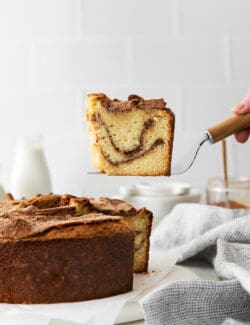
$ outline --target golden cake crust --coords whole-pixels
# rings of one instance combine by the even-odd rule
[[[144,98],[137,95],[129,95],[127,101],[122,101],[118,99],[114,99],[112,100],[104,94],[103,93],[100,93],[96,94],[89,94],[86,96],[93,101],[100,101],[105,109],[112,112],[117,112],[117,113],[130,111],[134,107],[136,107],[140,109],[150,110],[161,109],[165,110],[174,116],[173,112],[168,108],[166,107],[167,103],[162,98],[160,99],[151,99],[145,100]]]
[[[52,214],[47,211],[34,209],[30,207],[24,209],[11,211],[0,218],[0,241],[6,241],[19,240],[29,238],[37,241],[38,237],[40,241],[43,237],[47,238],[47,233],[53,229],[53,236],[50,236],[50,239],[57,238],[62,238],[62,229],[65,228],[83,225],[93,225],[109,223],[120,222],[122,218],[115,216],[111,216],[100,214],[91,214],[84,216],[75,217],[74,215],[64,214],[55,214],[54,210]],[[83,232],[78,234],[77,237],[88,237],[93,236],[93,233]],[[67,233],[69,237],[75,237],[76,233],[73,231]],[[57,213],[60,213],[60,208],[56,208]],[[112,233],[112,229],[110,229],[110,233]]]

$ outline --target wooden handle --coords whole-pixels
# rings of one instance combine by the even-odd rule
[[[224,186],[227,187],[228,187],[228,176],[227,159],[227,146],[226,141],[224,138],[221,143],[222,143],[222,156],[223,168],[223,172]]]
[[[226,138],[227,137],[233,134],[242,130],[250,127],[250,113],[246,113],[246,114],[235,116],[215,125],[211,127],[207,130],[209,133],[210,139],[215,143]]]

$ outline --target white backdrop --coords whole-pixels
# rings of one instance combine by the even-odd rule
[[[211,124],[231,115],[230,108],[239,101],[250,85],[250,0],[91,0],[0,0],[0,145],[1,151],[0,160],[3,165],[2,177],[6,188],[9,190],[16,136],[29,133],[39,133],[45,136],[45,147],[55,192],[70,192],[78,194],[98,195],[114,193],[120,184],[135,182],[136,178],[108,178],[104,176],[87,176],[85,171],[91,168],[84,118],[84,98],[87,92],[104,92],[113,97],[126,98],[128,94],[135,93],[147,97],[164,97],[176,115],[176,158],[192,143],[195,135],[200,133]],[[174,177],[173,180],[185,180],[201,186],[205,185],[208,177],[221,173],[220,145],[204,148],[196,164],[191,171],[181,177]],[[236,175],[249,175],[250,145],[239,145],[231,138],[229,142],[229,165],[230,173]]]

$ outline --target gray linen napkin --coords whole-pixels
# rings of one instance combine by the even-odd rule
[[[161,325],[165,324],[174,325],[211,325],[222,324],[227,325],[250,324],[250,210],[231,210],[217,207],[194,204],[180,204],[161,222],[153,234],[152,241],[152,248],[177,254],[179,263],[191,257],[204,258],[212,263],[217,274],[223,281],[217,282],[199,280],[195,281],[179,281],[170,283],[160,289],[146,296],[141,302],[144,312],[147,325]]]

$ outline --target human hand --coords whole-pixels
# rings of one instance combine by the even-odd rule
[[[233,113],[234,113],[237,115],[245,114],[246,113],[250,113],[250,88],[242,101],[239,104],[232,108]],[[236,140],[241,143],[245,143],[248,139],[250,134],[250,128],[243,130],[235,134]]]

